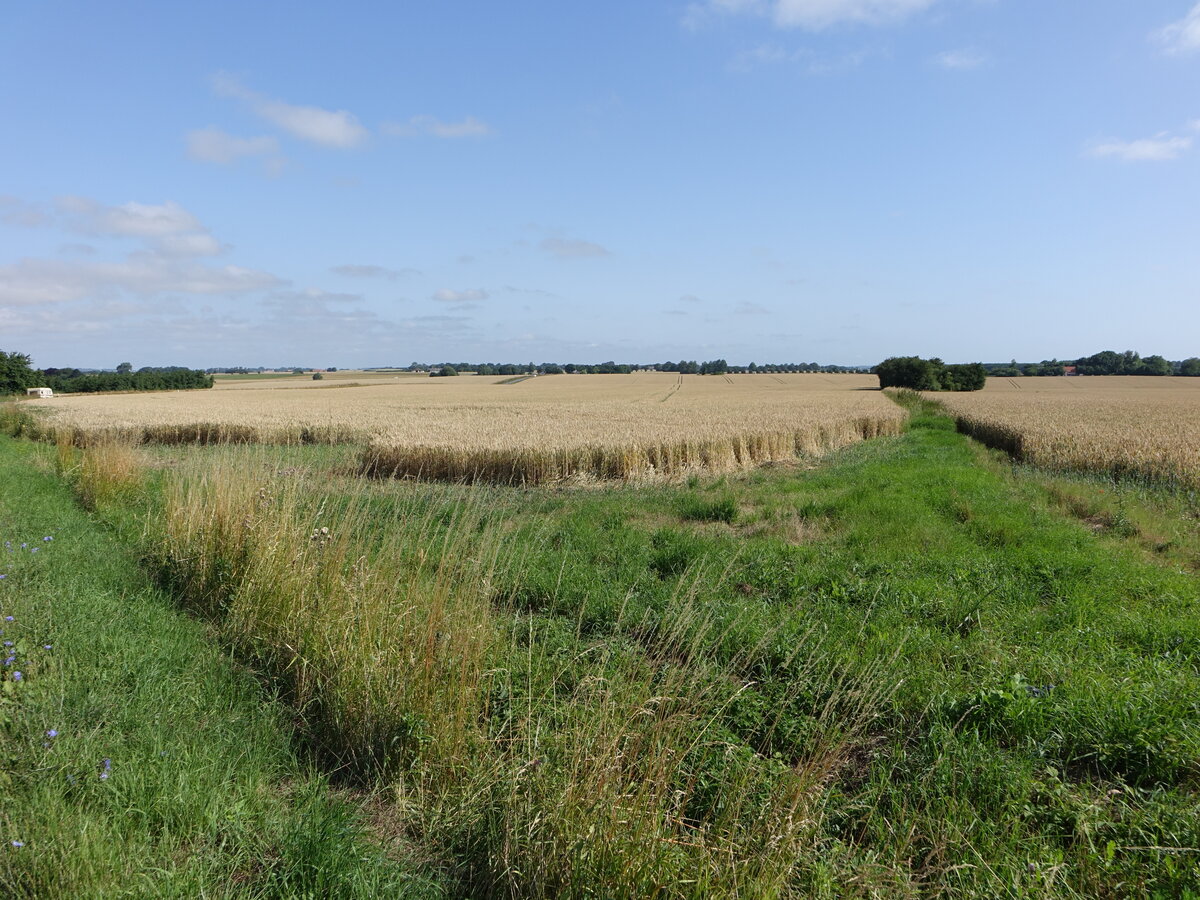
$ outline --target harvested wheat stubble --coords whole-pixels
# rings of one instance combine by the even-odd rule
[[[153,443],[271,442],[284,443],[363,443],[362,468],[367,474],[524,483],[590,478],[670,477],[696,469],[726,471],[828,451],[856,441],[899,431],[906,414],[875,389],[875,377],[846,375],[735,376],[729,379],[661,373],[627,375],[549,376],[507,384],[499,377],[461,376],[457,378],[404,377],[337,390],[266,384],[212,391],[60,398],[40,405],[54,411],[44,428],[72,428],[84,443],[106,436]]]
[[[1126,475],[1183,488],[1200,488],[1200,378],[1129,376],[1093,376],[1009,379],[989,379],[986,389],[975,394],[933,395],[955,415],[962,431],[1027,461],[1051,468]]]

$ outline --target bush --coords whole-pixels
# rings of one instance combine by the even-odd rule
[[[316,381],[317,380],[323,380],[323,373],[317,372],[312,375],[312,380]]]
[[[914,356],[889,358],[876,366],[874,372],[879,378],[881,388],[894,387],[920,391],[974,391],[982,389],[986,383],[986,371],[981,363],[946,365],[941,359],[933,358],[928,360]]]

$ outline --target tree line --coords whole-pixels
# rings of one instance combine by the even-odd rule
[[[610,361],[595,364],[559,363],[498,364],[492,363],[449,362],[430,365],[415,362],[400,371],[421,372],[429,371],[433,375],[469,373],[480,375],[513,376],[539,374],[627,374],[639,371],[671,372],[708,375],[729,374],[832,373],[866,372],[869,368],[811,363],[785,363],[759,364],[752,362],[744,366],[729,364],[724,358],[700,362],[693,360],[668,361],[659,363],[633,364]]]
[[[202,371],[175,366],[161,367],[143,367],[135,371],[131,363],[121,363],[114,372],[85,372],[76,368],[56,368],[36,369],[32,367],[30,356],[21,353],[0,351],[0,394],[21,393],[32,387],[49,387],[56,393],[79,393],[109,391],[146,391],[200,389],[213,387],[213,378]]]

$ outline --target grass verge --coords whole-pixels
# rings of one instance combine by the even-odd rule
[[[309,773],[293,755],[279,708],[264,702],[258,681],[213,648],[202,624],[184,617],[167,597],[152,586],[129,551],[79,508],[66,487],[51,474],[48,450],[0,436],[0,603],[5,657],[0,683],[0,894],[8,897],[156,896],[163,897],[438,896],[435,884],[385,856],[364,839],[362,823],[350,807],[329,798],[322,779]]]

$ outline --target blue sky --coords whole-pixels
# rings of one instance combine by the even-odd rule
[[[438,360],[647,362],[679,358],[870,363],[892,354],[938,355],[950,360],[1028,360],[1131,348],[1172,358],[1200,355],[1200,5],[1190,0],[750,0],[517,3],[31,3],[9,8],[0,46],[0,348],[31,353],[36,365],[379,365]]]

